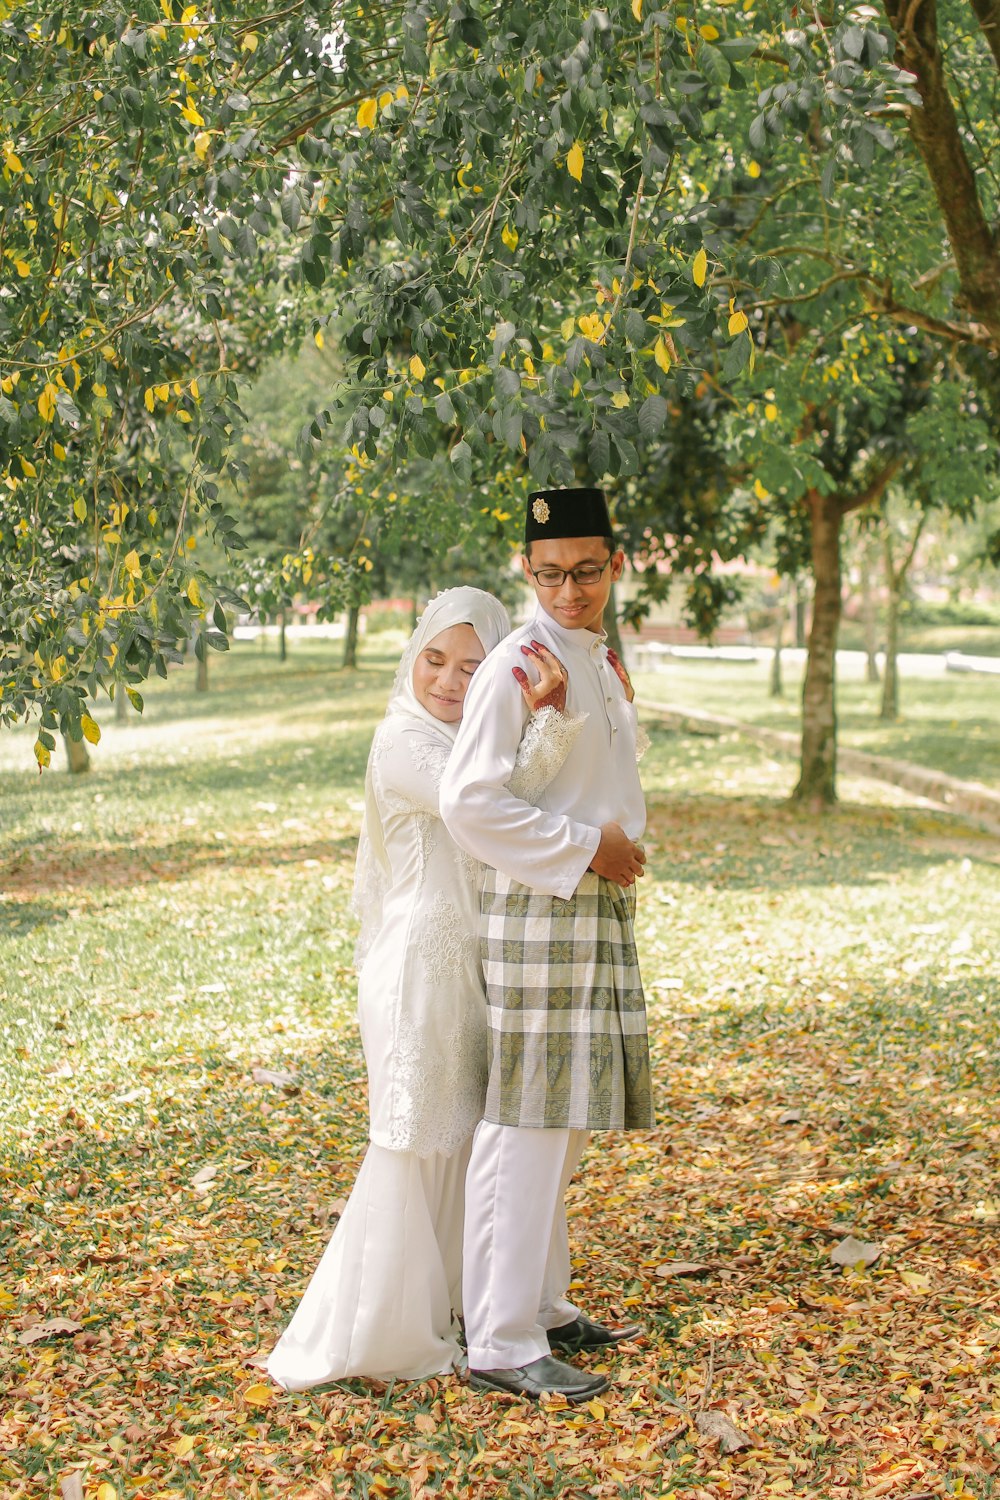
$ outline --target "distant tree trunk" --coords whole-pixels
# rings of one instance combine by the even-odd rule
[[[835,685],[836,650],[841,613],[841,581],[840,538],[844,515],[879,501],[902,465],[903,457],[894,457],[876,472],[865,489],[852,495],[823,494],[811,489],[804,498],[810,515],[813,591],[812,616],[802,700],[802,733],[800,775],[792,797],[817,811],[836,802],[836,718]]]
[[[195,687],[196,692],[207,692],[209,688],[207,633],[206,622],[201,620],[196,648],[196,659],[197,663]]]
[[[800,776],[792,797],[818,810],[836,801],[836,741],[835,658],[841,611],[840,535],[844,511],[841,498],[810,491],[807,498],[811,521],[811,549],[814,590],[812,616],[802,700],[802,731]]]
[[[69,773],[75,775],[86,773],[91,769],[91,763],[86,743],[83,739],[76,741],[64,734],[63,741],[65,746]]]
[[[120,682],[116,684],[115,693],[115,719],[116,723],[121,724],[125,723],[127,719],[129,701],[123,684]]]
[[[360,606],[352,605],[348,610],[342,663],[342,667],[346,669],[354,669],[357,665],[357,658]]]
[[[870,537],[864,536],[862,542],[860,565],[861,607],[866,659],[866,678],[869,683],[877,683],[880,679],[877,656],[875,601],[872,586],[870,559]]]
[[[286,614],[285,610],[281,610],[279,614],[279,660],[283,662],[287,660],[286,618]]]
[[[806,622],[807,600],[801,579],[795,579],[793,584],[794,592],[795,643],[796,649],[802,649],[807,645]]]
[[[899,715],[898,632],[899,616],[906,578],[915,553],[926,518],[926,512],[922,511],[909,546],[897,565],[895,560],[891,527],[887,524],[883,547],[887,587],[886,644],[883,690],[879,718],[893,722]]]
[[[415,597],[411,599],[410,614],[410,628],[411,632],[416,629],[419,616],[419,608],[417,599]]]
[[[783,696],[782,674],[782,655],[786,608],[783,588],[777,618],[774,646],[771,662],[769,692],[770,696],[779,698]]]
[[[615,586],[612,581],[608,604],[603,615],[603,627],[607,634],[607,644],[618,656],[625,663],[625,653],[622,642],[618,620],[617,600]]]

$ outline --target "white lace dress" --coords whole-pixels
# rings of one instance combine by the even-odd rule
[[[416,718],[396,713],[377,730],[369,767],[392,877],[380,893],[382,917],[359,974],[359,1020],[369,1079],[370,1144],[341,1219],[290,1323],[267,1361],[268,1373],[287,1390],[300,1390],[351,1376],[416,1379],[449,1370],[462,1358],[456,1336],[461,1305],[461,1254],[465,1175],[473,1130],[481,1118],[486,1084],[486,1011],[478,941],[480,866],[453,843],[438,814],[439,785],[451,748],[450,741]],[[566,757],[583,723],[545,708],[528,723],[512,784],[526,800],[549,783]]]

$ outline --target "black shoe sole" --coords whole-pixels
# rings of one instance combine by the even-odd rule
[[[610,1382],[606,1380],[585,1391],[569,1391],[556,1388],[534,1391],[512,1389],[508,1386],[492,1382],[483,1375],[470,1373],[468,1380],[471,1387],[497,1394],[508,1395],[519,1399],[538,1400],[542,1394],[561,1395],[569,1404],[576,1404],[592,1400],[608,1389]]]

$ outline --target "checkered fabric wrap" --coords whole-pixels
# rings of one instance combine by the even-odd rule
[[[485,1117],[489,1122],[523,1127],[592,1129],[649,1128],[653,1121],[646,1015],[632,925],[636,894],[589,872],[569,901],[540,894],[488,868],[482,898],[481,944],[488,1002],[490,1071]]]

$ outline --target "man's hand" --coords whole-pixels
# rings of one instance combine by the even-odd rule
[[[600,876],[624,887],[630,886],[644,874],[645,854],[641,847],[628,837],[618,823],[608,823],[601,827],[601,839],[589,868]]]
[[[615,674],[619,679],[624,689],[627,700],[631,703],[634,698],[634,690],[627,670],[615,651],[608,646],[606,650],[608,662]]]
[[[560,713],[565,713],[568,679],[568,673],[562,662],[541,642],[533,640],[529,646],[522,645],[521,651],[532,663],[539,673],[538,683],[532,683],[522,668],[514,666],[512,673],[519,685],[528,708],[533,712],[552,705]]]

